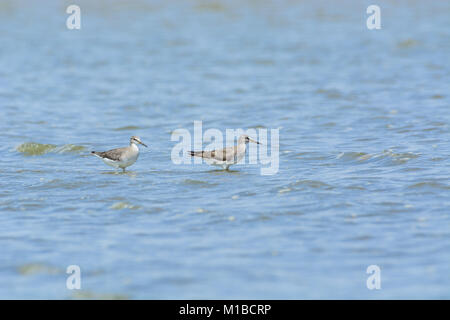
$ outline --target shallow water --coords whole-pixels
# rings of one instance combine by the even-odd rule
[[[11,0],[0,3],[0,128],[2,138],[0,168],[0,298],[104,298],[108,299],[221,298],[450,298],[449,129],[450,38],[448,1],[377,2],[382,9],[382,30],[367,31],[365,10],[370,3],[344,0],[338,8],[327,1],[193,1],[187,2],[165,1],[78,1],[82,11],[82,30],[69,31],[65,27],[67,2],[47,1],[40,5]],[[171,133],[180,127],[193,131],[193,120],[203,120],[203,128],[280,128],[280,167],[277,175],[260,176],[260,165],[239,165],[230,173],[203,165],[176,165],[171,162]],[[125,174],[117,173],[88,152],[126,145],[131,135],[139,135],[149,148],[142,148],[139,160]],[[66,290],[66,267],[79,264],[82,272],[82,290]],[[381,290],[367,290],[368,265],[381,267]]]

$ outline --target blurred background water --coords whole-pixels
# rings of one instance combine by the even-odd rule
[[[291,299],[334,298],[450,298],[450,202],[449,165],[450,1],[263,1],[249,0],[217,1],[25,1],[1,0],[0,10],[0,298],[112,298],[139,299],[254,298]],[[206,165],[176,165],[171,162],[171,133],[178,128],[193,130],[193,120],[203,120],[203,128],[280,128],[280,168],[277,175],[260,176],[259,165],[236,166],[234,172],[220,172]],[[127,145],[130,135],[139,135],[149,146],[126,174],[117,174],[88,152]],[[81,266],[83,290],[66,290],[66,267],[73,264]],[[72,3],[81,6],[81,30],[67,30],[65,9]],[[366,8],[370,3],[381,6],[382,30],[368,30]],[[381,290],[366,289],[366,269],[370,264],[381,267]]]

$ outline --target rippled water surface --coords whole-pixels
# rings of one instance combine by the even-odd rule
[[[450,163],[449,159],[450,81],[450,3],[446,1],[378,1],[382,11],[382,30],[367,30],[365,1],[297,1],[78,1],[82,12],[82,30],[65,29],[67,1],[7,1],[0,2],[0,156],[0,298],[110,298],[114,299],[169,298],[450,298]],[[276,175],[262,176],[259,165],[237,165],[231,173],[202,165],[175,165],[171,160],[171,133],[180,127],[193,131],[193,120],[203,120],[203,129],[250,128],[280,129],[280,168]],[[149,148],[143,148],[138,162],[124,174],[117,173],[88,152],[127,145],[130,135],[139,135]],[[66,290],[66,267],[79,264],[82,272],[82,290]],[[367,290],[368,265],[381,266],[381,290]]]

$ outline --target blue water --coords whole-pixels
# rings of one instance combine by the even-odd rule
[[[449,1],[376,1],[381,8],[382,29],[366,29],[366,7],[373,2],[357,1],[235,1],[76,1],[81,8],[81,30],[67,30],[65,9],[71,1],[26,1],[4,0],[0,4],[0,270],[0,298],[49,299],[128,299],[267,298],[276,299],[347,298],[450,298],[450,146],[450,28]],[[260,175],[260,165],[236,165],[231,172],[219,171],[205,164],[174,165],[171,160],[171,132],[182,127],[193,132],[194,120],[203,121],[203,129],[280,129],[279,172],[273,176]],[[88,153],[92,150],[103,150],[127,145],[130,135],[139,135],[149,146],[126,174],[119,174]],[[70,264],[81,267],[81,290],[66,289],[66,269]],[[369,290],[366,285],[368,265],[381,267],[381,290]]]

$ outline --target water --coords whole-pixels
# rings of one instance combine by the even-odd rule
[[[450,298],[449,159],[450,51],[449,2],[380,1],[383,29],[370,31],[366,27],[368,1],[343,1],[338,7],[332,1],[185,1],[76,1],[82,12],[82,30],[68,31],[65,26],[67,1],[45,1],[38,4],[9,0],[0,2],[0,127],[1,132],[0,189],[0,298],[123,298],[127,299],[236,298]],[[280,170],[273,176],[260,176],[260,165],[235,166],[233,172],[218,171],[206,165],[176,165],[171,162],[171,133],[180,127],[193,131],[193,120],[203,120],[203,128],[280,128]],[[126,145],[130,135],[139,135],[150,149],[143,148],[138,162],[125,174],[117,174],[88,152]],[[66,290],[66,267],[78,264],[82,273],[82,290]],[[368,265],[381,267],[381,290],[367,290]]]

